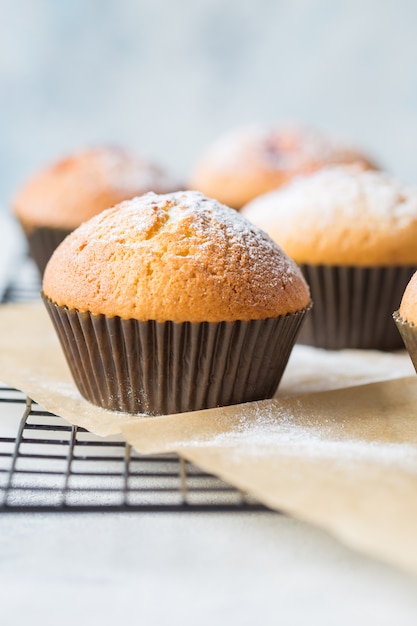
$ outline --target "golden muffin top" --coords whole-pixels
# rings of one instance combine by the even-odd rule
[[[45,226],[71,230],[101,211],[111,207],[120,202],[150,191],[161,193],[173,191],[180,188],[178,181],[174,180],[160,167],[119,147],[107,146],[86,150],[65,158],[39,172],[18,191],[13,201],[13,210],[24,226],[29,231],[35,227]]]
[[[315,171],[329,164],[349,164],[355,162],[365,169],[377,167],[366,156],[350,146],[334,141],[314,130],[296,125],[270,126],[254,125],[233,130],[221,136],[206,148],[198,160],[190,177],[189,186],[234,208],[239,209],[256,197],[288,183],[294,176]]]
[[[161,195],[150,193],[122,203],[90,219],[70,234],[55,251],[46,268],[43,281],[43,293],[58,305],[93,313],[145,321],[210,322],[262,319],[296,312],[308,306],[310,300],[309,289],[298,267],[269,236],[233,210],[196,192],[187,191]]]
[[[286,186],[258,198],[242,209],[242,214],[265,231],[298,263],[365,266],[398,265],[412,265],[417,263],[417,189],[401,183],[385,173],[378,171],[367,171],[351,166],[335,166],[323,169],[307,176],[298,177]]]

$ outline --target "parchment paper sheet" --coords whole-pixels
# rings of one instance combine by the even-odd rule
[[[0,307],[0,380],[23,391],[47,409],[99,435],[122,434],[140,452],[152,453],[175,451],[199,466],[251,494],[267,505],[324,528],[352,547],[417,574],[417,378],[406,351],[394,354],[359,351],[328,352],[304,346],[295,346],[276,399],[174,416],[152,417],[134,416],[102,410],[86,402],[76,390],[49,319],[41,301],[33,304],[4,305]],[[348,385],[370,381],[384,381],[353,387]]]
[[[417,574],[417,378],[407,378],[326,392],[166,417],[154,421],[122,427],[126,439],[141,453],[154,453],[175,451],[198,466],[251,494],[267,505],[324,528],[352,547]]]

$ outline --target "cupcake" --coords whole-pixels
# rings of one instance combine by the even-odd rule
[[[263,229],[299,264],[311,290],[314,308],[299,337],[300,342],[329,349],[352,348],[367,348],[389,350],[402,347],[401,340],[392,322],[392,311],[396,309],[406,286],[417,267],[417,190],[400,183],[384,173],[352,167],[334,166],[296,179],[281,189],[263,196],[250,203],[242,210],[242,214]]]
[[[30,252],[42,274],[49,258],[53,251],[66,235],[83,222],[103,210],[109,208],[122,201],[150,191],[162,193],[178,190],[181,186],[158,166],[119,147],[100,147],[75,154],[58,162],[38,173],[19,190],[13,201],[13,210],[27,237]]]
[[[365,169],[375,167],[368,157],[353,148],[335,142],[315,131],[297,126],[277,127],[261,127],[253,126],[232,131],[217,139],[201,156],[191,176],[189,186],[234,208],[239,209],[256,197],[288,183],[294,176],[311,172],[328,165],[358,163]]]
[[[310,305],[309,289],[298,267],[268,236],[233,210],[196,192],[179,192],[163,195],[150,193],[123,203],[92,218],[70,234],[55,251],[47,265],[43,280],[43,298],[54,324],[75,381],[82,395],[92,403],[110,409],[133,413],[166,414],[238,403],[271,397],[277,388],[302,321]]]
[[[397,327],[415,368],[417,373],[417,272],[412,277],[407,286],[402,297],[399,309],[393,315]]]

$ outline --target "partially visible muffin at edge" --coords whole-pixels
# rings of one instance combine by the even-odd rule
[[[405,290],[400,304],[399,313],[402,319],[412,325],[417,326],[417,271],[412,277],[409,282]]]
[[[43,285],[44,300],[54,320],[76,382],[80,385],[75,371],[81,366],[89,371],[78,378],[88,380],[95,377],[94,371],[121,366],[118,375],[106,373],[103,378],[124,380],[122,387],[101,392],[81,387],[80,392],[94,403],[131,412],[166,413],[230,404],[272,396],[281,377],[304,315],[310,304],[309,289],[299,269],[266,234],[230,209],[195,192],[180,192],[163,195],[150,193],[107,210],[80,226],[55,251],[45,271]],[[68,328],[83,328],[66,346]],[[68,356],[75,344],[79,353]],[[115,359],[115,350],[123,357]]]
[[[119,146],[101,146],[80,151],[59,160],[38,172],[23,184],[16,194],[12,202],[13,211],[28,239],[30,251],[42,273],[51,253],[65,236],[84,221],[105,209],[109,208],[122,201],[150,191],[162,193],[178,190],[182,185],[162,167]]]
[[[190,176],[189,188],[198,190],[238,210],[256,197],[282,186],[298,175],[312,172],[332,164],[346,164],[355,163],[364,169],[377,167],[371,159],[359,150],[331,139],[318,131],[299,125],[287,125],[278,126],[256,125],[239,128],[228,132],[214,140],[200,155]]]
[[[399,308],[393,313],[393,317],[400,335],[409,354],[417,373],[417,271],[411,278],[404,291]]]
[[[417,266],[417,189],[402,183],[383,172],[365,171],[355,167],[337,166],[323,169],[307,176],[300,176],[281,189],[257,198],[242,209],[242,214],[267,232],[301,267],[310,285],[315,308],[299,340],[330,348],[356,348],[395,349],[401,347],[401,341],[392,323],[392,311],[397,307],[406,285]]]

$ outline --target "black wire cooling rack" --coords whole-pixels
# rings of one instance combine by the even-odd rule
[[[246,495],[215,477],[205,473],[176,455],[139,455],[119,437],[100,438],[79,427],[70,425],[61,418],[45,410],[18,390],[0,385],[0,512],[47,511],[142,511],[146,512],[205,511],[266,511],[265,507]],[[27,259],[3,296],[2,302],[28,301],[39,297],[39,279],[34,265]]]

